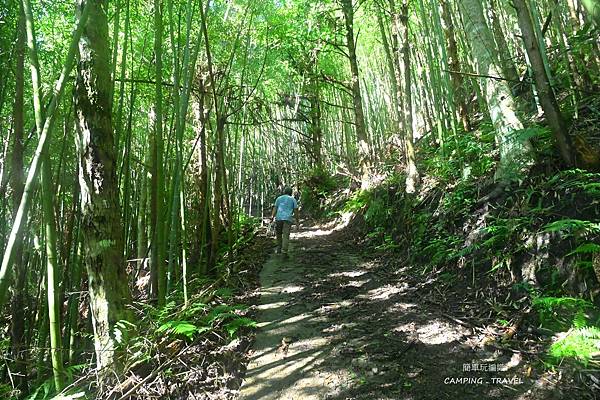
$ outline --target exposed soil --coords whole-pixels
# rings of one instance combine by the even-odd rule
[[[527,310],[513,309],[510,321],[512,325],[501,327],[492,323],[494,288],[477,288],[470,285],[469,270],[445,280],[441,271],[427,274],[405,265],[399,256],[375,251],[351,238],[357,234],[349,228],[315,227],[293,234],[291,257],[288,261],[275,254],[266,263],[260,275],[262,285],[256,318],[259,323],[256,340],[249,354],[248,370],[241,388],[240,399],[523,399],[596,399],[600,375],[596,372],[578,369],[571,365],[564,365],[552,371],[546,370],[540,361],[550,338],[536,335],[527,326]]]

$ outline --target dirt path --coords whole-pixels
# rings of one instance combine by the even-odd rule
[[[415,272],[398,266],[398,261],[363,253],[364,249],[354,244],[347,232],[314,228],[294,235],[290,260],[285,261],[274,254],[265,265],[260,276],[262,285],[258,316],[259,328],[241,392],[240,399],[476,399],[564,399],[549,377],[536,376],[535,367],[523,354],[512,350],[481,345],[485,338],[467,322],[445,315],[443,308],[422,294],[431,292],[436,283],[415,277]]]
[[[319,299],[311,296],[309,289],[311,284],[306,275],[311,269],[320,266],[309,263],[319,251],[319,240],[315,230],[303,233],[293,234],[289,260],[283,260],[281,256],[273,255],[264,266],[260,276],[261,285],[258,321],[260,329],[252,351],[251,359],[241,392],[241,399],[321,399],[335,396],[341,388],[347,386],[350,378],[346,372],[332,373],[325,366],[331,358],[330,340],[323,333],[332,323],[323,311]]]

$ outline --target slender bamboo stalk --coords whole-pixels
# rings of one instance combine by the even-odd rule
[[[0,309],[4,304],[11,277],[11,272],[9,268],[14,256],[15,243],[20,240],[21,232],[31,200],[34,189],[34,184],[39,172],[39,168],[42,161],[42,156],[47,150],[48,140],[51,136],[52,127],[55,119],[56,108],[62,97],[66,80],[73,66],[73,62],[77,49],[77,45],[81,36],[91,8],[88,1],[82,11],[76,28],[73,33],[71,41],[61,74],[55,86],[52,99],[47,109],[43,126],[39,139],[28,173],[22,198],[10,232],[9,239],[5,249],[0,270]],[[29,0],[22,0],[27,20],[27,41],[30,58],[37,57],[35,35],[33,25],[33,18]],[[41,104],[36,106],[41,110]]]

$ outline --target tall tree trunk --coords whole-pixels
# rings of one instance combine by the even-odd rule
[[[224,133],[227,122],[227,116],[219,105],[220,101],[217,92],[216,81],[208,33],[206,15],[202,1],[200,7],[200,13],[202,33],[204,40],[212,99],[214,108],[216,125],[215,133],[216,135],[216,142],[214,147],[215,157],[214,163],[215,175],[213,189],[213,200],[211,230],[211,237],[209,257],[207,264],[208,271],[215,266],[220,234],[222,227],[226,226],[227,222],[222,220],[221,216],[228,216],[228,204],[226,203],[228,194],[226,183],[227,179],[224,161]]]
[[[51,358],[55,390],[61,391],[64,384],[64,374],[62,358],[61,330],[60,321],[60,308],[58,302],[58,272],[60,268],[58,264],[56,237],[56,228],[54,210],[52,176],[48,146],[41,151],[42,174],[41,178],[42,194],[42,207],[45,232],[46,276],[48,315]],[[44,135],[44,111],[42,107],[41,82],[41,72],[35,44],[30,49],[30,55],[35,123],[41,142]],[[26,0],[23,6],[25,12],[29,39],[35,38],[33,16],[29,0]]]
[[[579,4],[580,0],[567,0],[568,9],[569,13],[569,17],[572,27],[573,33],[576,33],[584,24],[584,20],[580,12],[581,5]]]
[[[67,308],[68,327],[69,331],[65,335],[65,341],[62,342],[67,346],[68,352],[67,354],[68,364],[74,364],[79,353],[78,342],[79,344],[78,336],[80,331],[79,326],[79,304],[82,296],[73,294],[69,298]],[[77,231],[77,238],[73,250],[71,274],[72,287],[76,290],[81,287],[81,244],[80,229],[78,226]]]
[[[211,228],[209,214],[210,202],[208,162],[207,157],[207,145],[206,130],[208,118],[208,111],[205,107],[205,95],[206,87],[205,82],[198,72],[196,84],[199,92],[195,93],[193,106],[196,123],[195,127],[199,140],[198,148],[199,174],[199,191],[198,208],[200,216],[198,226],[199,228],[197,236],[199,239],[198,257],[201,263],[200,274],[207,274],[207,262],[203,262],[205,254],[209,260],[211,255],[206,255],[206,244],[210,236]]]
[[[355,128],[358,144],[359,161],[361,172],[361,187],[364,189],[370,187],[370,148],[369,139],[367,134],[360,85],[360,79],[358,63],[356,53],[356,47],[354,31],[354,12],[352,0],[340,0],[342,8],[346,30],[346,42],[351,72],[352,86],[352,94],[354,109]]]
[[[547,121],[561,156],[566,165],[570,167],[575,165],[575,159],[571,141],[568,132],[567,126],[561,112],[548,76],[546,70],[540,49],[538,45],[538,40],[535,33],[527,4],[525,0],[512,0],[517,11],[518,21],[522,34],[522,36],[529,59],[532,68],[539,99]]]
[[[79,164],[79,180],[81,196],[81,226],[83,245],[83,261],[87,271],[90,297],[90,304],[94,333],[97,368],[103,381],[110,378],[109,371],[118,368],[116,357],[116,325],[119,320],[127,319],[126,305],[130,300],[130,296],[123,258],[123,232],[120,216],[116,169],[116,156],[110,106],[111,77],[109,64],[108,29],[106,12],[108,0],[87,0],[91,8],[89,17],[79,44],[79,60],[75,91],[75,101],[78,132]],[[85,5],[85,0],[78,0],[78,11]]]
[[[164,147],[163,132],[162,81],[162,51],[163,29],[161,0],[154,0],[154,49],[156,61],[155,68],[155,77],[156,83],[155,88],[154,133],[152,142],[152,160],[151,199],[152,250],[151,255],[151,293],[153,297],[157,298],[159,307],[164,305],[166,290],[166,274],[165,267],[166,245],[165,223],[164,188],[165,184],[163,158]]]
[[[492,24],[492,30],[496,45],[494,53],[496,56],[502,71],[502,76],[508,80],[511,88],[516,87],[520,77],[513,61],[513,57],[509,49],[508,44],[506,41],[506,36],[502,29],[501,23],[496,9],[498,8],[497,0],[491,0],[488,10],[489,18]]]
[[[599,27],[600,27],[600,1],[598,0],[581,0],[583,5],[587,12],[591,20]]]
[[[42,183],[42,202],[44,218],[45,232],[47,283],[47,294],[48,308],[49,328],[51,347],[51,356],[54,380],[55,387],[57,391],[61,391],[64,385],[63,354],[61,332],[61,326],[60,315],[61,306],[58,300],[59,276],[60,265],[58,261],[56,225],[55,221],[54,204],[54,196],[52,180],[52,174],[49,154],[46,153],[43,160],[41,181]],[[41,132],[41,125],[38,126]]]
[[[450,72],[451,83],[453,89],[454,101],[457,107],[458,117],[462,124],[465,131],[467,132],[471,131],[471,126],[466,99],[466,92],[464,86],[464,80],[462,74],[457,73],[461,71],[459,55],[458,54],[458,48],[455,36],[455,28],[450,7],[447,0],[441,1],[442,13],[442,17],[444,24],[444,32],[446,39],[448,58],[448,65]]]
[[[401,44],[400,33],[400,15],[397,8],[395,0],[388,0],[391,14],[392,32],[391,30],[392,48],[392,57],[394,64],[395,81],[397,82],[393,96],[395,100],[395,107],[394,114],[396,115],[397,123],[398,135],[400,135],[402,144],[402,152],[401,156],[406,159],[406,139],[404,131],[404,117],[403,113],[405,100],[403,95],[401,65],[402,61],[400,42]],[[429,119],[430,115],[428,112],[427,116]]]
[[[312,157],[313,166],[319,169],[322,168],[322,136],[321,115],[320,84],[316,74],[316,70],[311,73],[310,82],[310,89],[311,93],[310,100],[310,121],[311,151],[310,153]]]
[[[13,144],[11,156],[11,177],[13,218],[16,216],[23,192],[24,187],[23,158],[24,114],[24,62],[26,33],[25,28],[25,16],[22,5],[20,4],[17,30],[15,81],[15,98],[13,112]],[[19,240],[15,247],[14,266],[16,280],[13,293],[11,327],[11,350],[15,363],[13,367],[14,371],[16,387],[27,392],[27,363],[28,353],[24,346],[25,320],[23,316],[26,273],[27,271],[23,262],[23,251],[22,240]]]
[[[210,258],[208,265],[210,271],[215,265],[217,260],[216,257],[218,252],[219,246],[220,235],[228,222],[222,219],[227,214],[224,212],[226,205],[224,204],[227,191],[224,186],[226,172],[224,162],[224,134],[226,123],[225,117],[219,116],[216,122],[216,142],[214,148],[214,161],[215,169],[213,189],[212,224]]]
[[[398,109],[398,100],[396,94],[398,91],[398,84],[395,71],[396,67],[394,62],[393,51],[392,47],[390,45],[388,37],[388,33],[386,30],[384,20],[385,11],[382,6],[377,12],[377,19],[383,48],[386,56],[387,66],[388,73],[391,85],[392,95],[392,99],[395,109]],[[400,121],[396,121],[396,128],[400,128]]]
[[[400,70],[402,74],[403,80],[402,84],[404,93],[403,110],[403,120],[405,137],[407,166],[406,189],[406,193],[414,193],[419,183],[420,179],[416,164],[416,156],[414,147],[413,126],[412,101],[412,81],[411,76],[410,53],[409,22],[409,0],[403,0],[399,17],[399,40],[402,45],[401,50],[401,56],[402,62],[400,66]]]
[[[63,295],[66,291],[75,292],[68,295],[64,323],[63,340],[62,342],[65,348],[64,356],[70,365],[73,361],[71,354],[78,328],[77,324],[79,313],[78,314],[79,296],[74,294],[80,290],[82,282],[81,275],[81,266],[78,253],[80,246],[79,207],[78,165],[73,172],[73,204],[72,213],[76,222],[72,223],[69,243],[67,254],[64,255],[63,262],[66,279],[63,280]]]
[[[28,210],[31,203],[34,187],[40,171],[44,153],[46,152],[56,114],[56,109],[63,95],[66,80],[72,68],[78,43],[89,14],[90,7],[85,7],[79,19],[76,29],[72,32],[72,37],[59,79],[56,83],[52,98],[47,108],[42,131],[29,168],[19,207],[15,216],[4,252],[0,269],[0,309],[4,304],[11,279],[11,271],[10,267],[13,260],[15,247],[18,241],[22,240],[21,235],[23,226],[27,217]],[[33,17],[29,0],[22,0],[26,18],[27,42],[28,52],[32,61],[30,65],[32,72],[32,79],[38,79],[37,54],[35,33],[33,23]],[[34,102],[41,101],[41,96],[34,96]],[[40,86],[39,82],[33,84],[34,88]],[[41,103],[35,106],[41,110]]]
[[[146,258],[147,256],[148,245],[147,234],[147,195],[149,191],[147,180],[148,176],[148,170],[143,166],[138,176],[138,191],[137,220],[137,236],[136,241],[137,266],[138,274],[141,269],[145,269],[148,263]],[[147,147],[143,147],[140,155],[140,159],[145,159],[145,164],[149,165],[151,150],[151,145]],[[147,148],[150,151],[146,151]]]
[[[184,133],[192,84],[198,52],[202,41],[197,39],[194,47],[190,49],[192,30],[192,18],[193,10],[189,3],[186,12],[186,30],[185,47],[183,53],[183,68],[181,80],[182,86],[179,98],[179,108],[175,116],[175,137],[176,147],[174,177],[172,183],[172,191],[170,213],[171,220],[169,241],[170,245],[168,261],[166,293],[169,294],[174,283],[180,275],[180,270],[175,268],[175,265],[187,266],[187,260],[185,260],[185,247],[180,239],[184,236],[184,230],[180,229],[184,224],[181,219],[185,212],[180,206],[184,199],[183,159]]]
[[[461,11],[464,17],[465,29],[470,41],[477,74],[481,76],[479,80],[492,122],[496,131],[496,141],[500,151],[500,163],[496,171],[496,178],[500,183],[505,184],[514,179],[527,167],[531,158],[530,151],[530,144],[526,141],[518,140],[516,131],[523,129],[523,125],[517,115],[515,103],[508,85],[505,80],[490,79],[484,76],[502,76],[502,69],[498,64],[498,54],[492,34],[485,20],[482,5],[479,0],[461,0],[460,5]]]

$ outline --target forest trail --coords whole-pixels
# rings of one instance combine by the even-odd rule
[[[310,292],[312,274],[326,267],[322,245],[323,231],[313,229],[303,232],[293,233],[289,260],[283,260],[280,255],[273,255],[264,266],[260,275],[261,284],[258,316],[259,330],[256,341],[252,349],[250,361],[244,383],[241,389],[241,399],[320,399],[334,396],[340,388],[347,386],[350,378],[346,372],[334,373],[326,366],[331,357],[331,342],[322,332],[331,326],[331,322],[325,312],[319,297]],[[345,261],[355,261],[346,257]]]
[[[425,295],[434,283],[430,280],[415,281],[406,268],[398,268],[397,262],[363,254],[364,248],[353,243],[350,233],[336,228],[314,227],[292,235],[291,257],[287,261],[273,254],[264,266],[260,276],[261,285],[257,319],[259,326],[240,396],[241,400],[262,399],[300,400],[305,399],[476,399],[486,398],[507,399],[553,399],[564,398],[551,383],[527,378],[531,370],[523,355],[515,351],[479,346],[482,336],[463,321],[455,321]],[[495,371],[465,371],[465,365],[487,368]],[[456,383],[458,377],[469,381]]]

